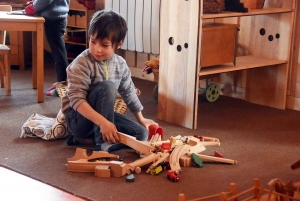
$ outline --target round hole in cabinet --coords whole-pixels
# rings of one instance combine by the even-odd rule
[[[269,35],[268,39],[269,41],[273,41],[274,37],[271,35]]]
[[[178,45],[177,47],[177,51],[180,52],[181,52],[182,48],[181,45]]]
[[[169,40],[168,40],[170,45],[173,45],[174,43],[174,38],[172,37],[170,37]]]
[[[260,31],[260,35],[263,35],[261,36],[265,35],[266,32],[264,28],[261,28]]]

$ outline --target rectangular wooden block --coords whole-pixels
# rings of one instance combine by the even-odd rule
[[[234,62],[235,58],[235,52],[236,34],[237,28],[240,26],[237,24],[233,24],[213,23],[203,23],[202,45],[201,62],[201,67],[213,66],[224,63]]]
[[[110,177],[111,175],[110,170],[110,166],[108,165],[99,165],[95,167],[95,176],[98,177]]]
[[[191,156],[183,155],[181,157],[180,155],[179,162],[180,166],[183,167],[188,167],[192,166],[192,160]]]

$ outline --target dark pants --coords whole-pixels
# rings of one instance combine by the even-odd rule
[[[148,130],[141,125],[131,120],[125,116],[114,111],[114,104],[116,99],[117,93],[116,87],[113,82],[108,81],[104,81],[93,86],[91,86],[87,96],[87,101],[91,106],[95,110],[116,126],[118,131],[131,136],[136,137],[137,140],[143,141],[147,140],[148,136]],[[70,109],[66,115],[66,119],[68,127],[73,135],[82,138],[93,138],[96,145],[100,145],[104,142],[102,138],[101,128],[89,120],[84,117],[79,113],[73,109]]]
[[[51,49],[51,53],[55,63],[56,79],[57,82],[66,81],[67,76],[66,71],[66,69],[69,63],[68,62],[66,49],[64,39],[64,34],[66,30],[67,22],[67,18],[59,20],[46,20],[44,26],[45,30],[45,34],[48,42]]]

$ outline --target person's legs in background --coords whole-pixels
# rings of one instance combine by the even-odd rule
[[[64,36],[64,34],[66,30],[67,23],[67,19],[65,18],[66,19],[54,20],[46,20],[44,25],[46,38],[50,47],[52,56],[55,64],[56,80],[57,83],[62,83],[66,81],[67,76],[66,69],[69,64],[67,57],[67,53],[65,45]],[[50,90],[52,90],[56,86],[54,85]],[[48,94],[48,90],[47,95],[52,95],[54,95],[50,93]]]

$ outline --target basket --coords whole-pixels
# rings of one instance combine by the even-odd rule
[[[158,83],[159,81],[159,69],[152,69],[152,72],[154,76],[154,81]]]
[[[222,12],[225,8],[225,4],[224,0],[203,0],[203,13],[218,13]]]
[[[116,112],[124,115],[126,112],[128,108],[126,104],[122,98],[120,94],[118,94],[116,99],[114,107],[114,111]],[[56,89],[58,93],[60,98],[64,97],[66,93],[67,87],[68,86],[58,86]],[[136,92],[137,96],[140,96],[141,92],[138,88],[136,88]]]

